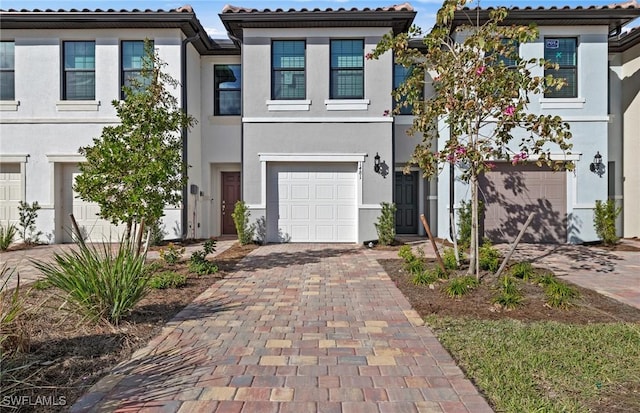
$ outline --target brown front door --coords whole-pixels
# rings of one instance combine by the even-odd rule
[[[232,215],[236,202],[240,200],[240,172],[222,172],[222,199],[221,203],[222,219],[222,235],[236,234],[236,229],[233,220]]]

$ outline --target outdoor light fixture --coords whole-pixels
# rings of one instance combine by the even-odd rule
[[[380,165],[380,156],[378,152],[376,152],[376,154],[374,158],[374,172],[379,173],[381,168]]]
[[[601,155],[598,150],[596,154],[594,157],[593,161],[590,165],[590,169],[591,171],[600,175],[602,174],[603,167],[602,160],[602,155]]]

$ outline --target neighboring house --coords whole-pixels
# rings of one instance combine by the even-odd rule
[[[401,171],[418,139],[406,136],[412,115],[385,116],[394,104],[389,92],[403,80],[403,69],[395,66],[389,53],[374,61],[365,58],[385,33],[407,31],[417,13],[407,4],[387,8],[283,11],[225,7],[220,16],[231,40],[211,40],[189,6],[169,11],[0,11],[0,222],[16,221],[18,201],[40,202],[38,226],[52,242],[68,242],[68,214],[72,212],[95,241],[115,232],[108,223],[96,219],[97,206],[76,198],[71,185],[82,160],[77,150],[99,136],[103,127],[118,122],[110,102],[121,97],[120,86],[136,69],[143,39],[149,38],[167,65],[166,70],[183,84],[175,93],[184,109],[199,122],[183,136],[185,154],[190,168],[181,208],[166,209],[164,221],[168,238],[218,236],[236,233],[230,213],[239,198],[247,203],[259,233],[270,242],[362,242],[378,238],[374,227],[383,201],[398,204],[397,231],[404,234],[425,234],[418,218],[424,212],[438,237],[449,237],[449,211],[469,196],[464,184],[457,182],[450,193],[449,169],[430,181],[424,180],[417,169],[405,176]],[[515,177],[526,186],[530,199],[515,198],[502,191],[502,203],[488,202],[487,235],[510,240],[524,212],[540,202],[544,212],[535,227],[541,241],[578,242],[594,240],[593,209],[595,200],[625,196],[624,236],[640,235],[640,223],[632,211],[638,203],[638,165],[629,159],[632,145],[639,146],[634,126],[637,98],[638,33],[620,37],[617,30],[640,14],[636,7],[565,9],[514,9],[508,18],[515,23],[539,22],[541,40],[520,47],[524,57],[544,57],[546,43],[557,45],[569,56],[566,72],[575,74],[575,87],[562,96],[549,96],[531,99],[532,111],[559,114],[572,124],[574,149],[568,158],[550,148],[553,157],[576,161],[576,172],[551,173],[523,166],[502,165],[483,180],[485,194],[490,187],[504,188],[504,176]],[[590,171],[590,164],[599,151],[606,167],[601,175]],[[465,11],[457,12],[456,22],[463,22]]]

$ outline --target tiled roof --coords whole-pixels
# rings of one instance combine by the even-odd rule
[[[576,25],[608,25],[610,33],[619,33],[623,26],[640,16],[640,7],[636,0],[632,0],[627,2],[596,6],[579,6],[573,7],[569,6],[531,7],[533,6],[507,8],[508,14],[505,20],[505,24],[526,24],[533,22],[540,26],[557,25],[561,26]],[[453,27],[469,24],[472,16],[474,22],[477,16],[482,22],[487,20],[490,12],[498,7],[477,8],[463,7],[455,12]]]
[[[413,22],[416,12],[408,2],[403,4],[373,8],[330,8],[322,9],[318,8],[310,9],[306,8],[300,9],[262,9],[248,8],[229,5],[225,6],[219,16],[231,37],[237,41],[242,41],[244,28],[324,28],[347,27],[383,27],[392,29],[395,34],[408,30]]]
[[[309,9],[305,8],[299,9],[286,9],[278,8],[272,10],[268,8],[262,9],[239,7],[228,4],[223,7],[222,13],[273,13],[271,12],[280,13],[289,13],[312,12],[350,12],[373,11],[379,12],[394,11],[415,11],[410,3],[407,2],[402,4],[375,8],[368,8],[366,7],[361,9],[355,8],[335,8],[337,9],[329,8],[323,9],[317,8]]]

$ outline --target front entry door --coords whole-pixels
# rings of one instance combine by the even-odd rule
[[[417,198],[418,190],[418,172],[412,172],[406,176],[403,172],[395,172],[395,201],[397,209],[396,212],[396,233],[401,234],[417,234],[418,230],[418,202]]]
[[[221,203],[222,223],[222,234],[224,235],[237,234],[232,215],[236,202],[240,200],[240,172],[222,172],[222,199]]]

